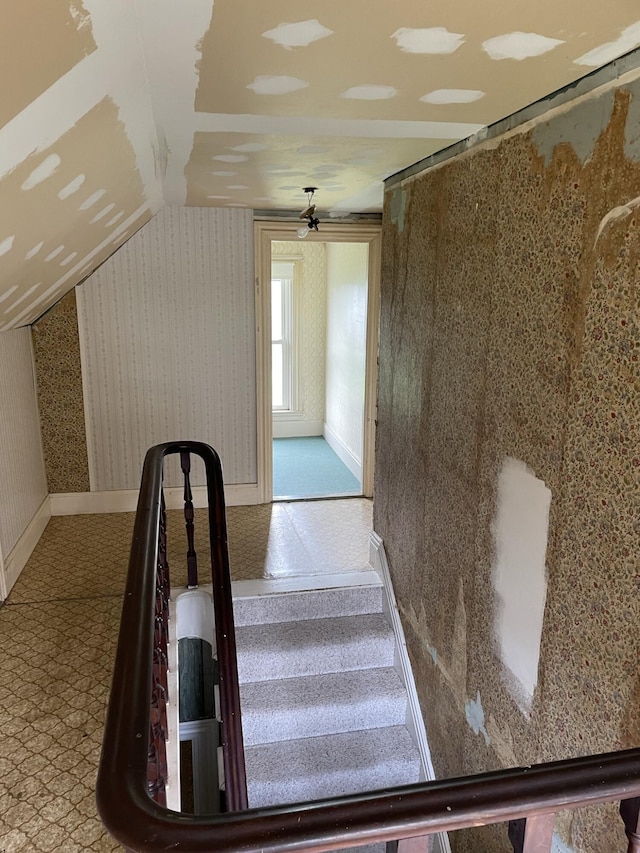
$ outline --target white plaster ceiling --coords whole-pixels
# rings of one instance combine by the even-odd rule
[[[95,268],[165,204],[288,210],[304,206],[303,185],[317,185],[316,203],[324,215],[381,210],[382,179],[587,74],[640,44],[640,10],[634,0],[584,4],[584,0],[501,1],[451,0],[326,0],[313,6],[290,0],[51,0],[5,0],[0,45],[0,330],[28,324]]]

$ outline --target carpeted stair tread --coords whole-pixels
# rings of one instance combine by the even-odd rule
[[[245,745],[321,736],[325,734],[405,724],[407,700],[405,689],[395,670],[389,667],[308,676],[304,677],[248,683],[241,686],[242,721]]]
[[[238,659],[238,674],[240,683],[269,680],[348,670],[392,666],[394,658],[394,643],[393,632],[384,616],[380,614],[363,614],[355,618],[349,616],[240,627],[236,632]]]
[[[279,594],[265,595],[249,598],[239,598],[234,600],[234,620],[236,628],[251,625],[280,622],[298,621],[381,612],[382,608],[382,586],[370,586],[317,590]]]
[[[363,731],[354,731],[312,738],[257,745],[246,748],[246,759],[249,800],[249,806],[253,808],[292,802],[302,802],[328,797],[380,789],[415,782],[419,777],[419,755],[408,732],[402,725]]]

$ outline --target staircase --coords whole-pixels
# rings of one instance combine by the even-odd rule
[[[411,783],[423,778],[419,753],[405,724],[407,717],[407,693],[394,667],[395,647],[393,632],[382,610],[382,586],[371,586],[278,594],[234,600],[243,732],[245,745],[249,804],[252,808],[349,794]]]

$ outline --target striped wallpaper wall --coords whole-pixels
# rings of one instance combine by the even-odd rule
[[[209,442],[220,452],[227,484],[256,483],[256,426],[253,219],[250,210],[166,207],[78,289],[78,309],[91,491],[138,488],[145,450],[154,443],[184,438]],[[181,485],[177,465],[169,465],[166,485]],[[194,484],[203,484],[203,473],[195,472]]]

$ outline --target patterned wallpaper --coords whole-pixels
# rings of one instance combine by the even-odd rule
[[[326,326],[326,244],[317,242],[276,241],[272,242],[272,259],[283,258],[300,259],[302,276],[299,286],[301,328],[300,333],[302,420],[324,421],[325,407],[325,348]]]
[[[0,398],[3,402],[0,420],[0,544],[1,553],[6,558],[31,520],[47,494],[47,490],[40,433],[30,329],[0,332]]]
[[[79,492],[89,491],[89,480],[85,423],[82,389],[82,377],[75,291],[71,291],[57,305],[32,327],[42,437],[48,488],[50,493]]]
[[[589,98],[522,131],[453,160],[387,192],[383,231],[383,266],[374,527],[383,537],[413,665],[437,775],[452,776],[634,746],[640,744],[638,555],[640,548],[640,317],[638,310],[640,159],[638,132],[640,81]],[[529,716],[518,708],[500,657],[496,631],[501,607],[495,586],[496,512],[500,474],[506,456],[523,463],[551,492],[546,560],[548,582],[537,681]],[[622,824],[614,805],[560,814],[555,828],[575,853],[598,853],[627,849]],[[504,827],[451,834],[455,853],[507,853],[511,850]]]
[[[362,462],[363,440],[368,281],[368,245],[364,243],[336,243],[328,245],[327,273],[328,289],[327,352],[326,377],[326,422],[358,462]]]
[[[185,438],[209,442],[220,452],[227,484],[256,483],[255,325],[252,211],[166,207],[78,289],[78,305],[91,490],[137,489],[146,448],[156,443]],[[167,466],[166,485],[181,485],[176,459]],[[203,484],[204,471],[194,471],[193,484]]]

